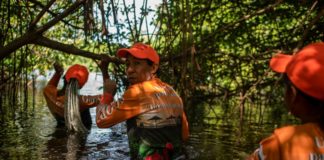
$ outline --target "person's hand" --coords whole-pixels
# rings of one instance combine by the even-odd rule
[[[109,79],[108,68],[108,66],[110,62],[108,57],[106,56],[108,55],[101,55],[101,59],[98,63],[98,61],[95,61],[100,69],[102,73],[103,79],[106,80],[104,79]]]
[[[116,87],[116,82],[110,79],[104,79],[104,85],[103,83],[104,91],[109,93],[113,95],[113,96],[115,95],[117,86]]]
[[[101,70],[102,71],[107,71],[109,63],[109,61],[107,57],[103,55],[99,63],[98,62],[98,66]]]
[[[56,72],[60,74],[63,74],[64,70],[62,65],[58,62],[56,62],[53,64],[55,71]]]

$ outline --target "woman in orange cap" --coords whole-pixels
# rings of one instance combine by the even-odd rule
[[[281,159],[298,160],[303,160],[308,159],[312,160],[319,159],[324,159],[324,42],[319,42],[307,45],[304,48],[294,55],[277,54],[271,59],[270,64],[271,69],[279,73],[283,73],[286,84],[285,101],[288,110],[295,116],[301,120],[303,124],[299,125],[293,125],[280,128],[275,130],[271,136],[261,141],[260,146],[248,159],[262,159],[277,160]]]
[[[83,126],[80,128],[69,128],[74,126],[68,124],[67,128],[77,131],[79,130],[84,131],[85,127],[90,130],[92,122],[90,114],[89,108],[94,107],[98,105],[102,99],[102,95],[94,95],[90,96],[82,95],[78,95],[77,90],[82,88],[87,81],[89,73],[86,67],[82,65],[76,64],[71,66],[66,72],[64,76],[64,84],[62,89],[58,90],[57,88],[60,78],[64,71],[63,67],[58,63],[54,63],[55,72],[53,76],[50,80],[47,85],[44,89],[43,93],[50,111],[57,121],[58,126],[65,125],[65,121],[67,114],[64,114],[64,112],[71,114],[76,114],[80,113],[80,116],[75,116],[82,118],[78,121],[82,121]],[[67,89],[70,95],[78,97],[73,99],[78,100],[71,103],[77,103],[75,106],[78,106],[77,110],[81,112],[76,111],[75,113],[69,113],[75,111],[69,110],[74,107],[65,107],[65,105],[70,105],[71,102],[67,103],[66,99],[69,98],[67,94]],[[99,66],[103,73],[103,76],[108,76],[109,75],[103,72],[107,72],[108,63],[101,61]],[[74,90],[71,84],[75,84]],[[107,77],[102,78],[107,79]]]
[[[158,79],[155,75],[158,69],[159,61],[159,57],[157,53],[151,46],[141,43],[136,43],[130,49],[124,48],[117,51],[118,57],[126,58],[126,75],[130,84],[120,100],[112,102],[113,94],[104,97],[107,103],[97,106],[96,121],[99,128],[107,128],[121,122],[126,121],[128,138],[129,139],[130,155],[131,159],[161,160],[176,159],[185,159],[182,148],[182,142],[187,140],[189,135],[188,124],[184,111],[182,100],[172,87]],[[106,83],[112,83],[110,80]]]

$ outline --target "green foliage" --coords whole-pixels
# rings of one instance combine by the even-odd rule
[[[217,0],[219,1],[201,1],[194,0],[190,1],[168,1],[168,9],[160,5],[158,17],[159,22],[162,23],[159,33],[166,36],[160,38],[161,53],[168,57],[183,54],[182,58],[162,67],[167,69],[162,70],[163,79],[176,85],[177,89],[183,97],[187,97],[188,110],[194,109],[198,104],[193,99],[198,96],[202,104],[226,97],[238,97],[242,96],[246,97],[242,99],[237,99],[233,105],[253,103],[258,104],[257,100],[268,99],[275,95],[281,95],[281,90],[275,90],[269,86],[277,79],[276,75],[270,74],[268,68],[269,59],[278,49],[290,53],[297,47],[298,43],[306,44],[323,39],[323,34],[312,34],[324,31],[318,28],[324,23],[323,17],[313,25],[315,26],[310,26],[311,23],[319,13],[322,4],[318,4],[312,9],[313,2],[308,3],[297,1],[284,1],[276,5],[276,1],[253,1],[249,0],[239,1]],[[279,110],[282,106],[271,105],[274,111]],[[303,37],[304,31],[309,28],[311,32],[305,37]],[[272,102],[267,100],[269,104],[282,103],[279,97],[279,101]],[[192,57],[191,47],[195,47],[195,51],[194,57]],[[222,105],[231,99],[224,99]],[[217,109],[220,106],[214,106],[213,103],[208,103]],[[256,109],[252,112],[260,113]],[[260,105],[264,106],[264,102]]]

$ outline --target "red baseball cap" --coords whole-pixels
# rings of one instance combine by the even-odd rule
[[[270,61],[270,68],[274,71],[280,73],[286,73],[291,82],[300,90],[308,95],[320,100],[324,100],[324,42],[316,42],[318,43],[313,43],[306,46],[294,55],[287,55],[280,53],[274,55]]]
[[[159,64],[159,56],[155,50],[149,45],[141,43],[135,43],[132,47],[128,49],[126,48],[119,49],[117,52],[117,56],[120,57],[126,57],[128,53],[135,57],[139,59],[148,59],[154,63],[157,64]]]
[[[81,89],[86,82],[87,82],[89,73],[86,67],[82,65],[78,64],[75,64],[73,65],[66,71],[65,78],[67,82],[69,82],[71,78],[76,78],[78,81],[79,86]]]

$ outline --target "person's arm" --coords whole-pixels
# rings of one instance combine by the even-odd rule
[[[103,94],[90,96],[86,96],[84,95],[80,96],[81,103],[80,104],[80,110],[82,111],[85,109],[95,107],[102,103],[103,104],[108,104],[113,101],[113,97],[115,93],[116,88],[116,84],[114,81],[110,80],[108,72],[108,67],[109,63],[108,59],[103,56],[100,62],[98,63],[97,63],[102,73],[103,81]]]
[[[108,104],[112,102],[116,91],[116,82],[110,79],[108,72],[109,60],[106,58],[104,56],[98,65],[102,73],[103,81],[103,96],[101,102],[101,103]]]
[[[47,85],[51,85],[57,87],[57,86],[59,82],[60,78],[62,75],[64,71],[63,67],[62,66],[62,65],[57,62],[56,62],[52,65],[54,66],[55,72],[51,79],[50,80]]]
[[[150,101],[150,97],[146,97],[140,96],[138,92],[138,88],[133,88],[131,87],[126,90],[123,96],[123,100],[115,101],[111,103],[103,103],[100,105],[96,107],[96,122],[98,127],[101,128],[107,128],[138,115],[145,112],[149,110],[149,108],[143,108],[143,105],[148,103]]]
[[[53,115],[56,117],[64,117],[64,100],[62,96],[59,96],[58,98],[57,91],[58,93],[57,86],[58,85],[61,75],[63,74],[64,70],[63,68],[59,63],[55,62],[54,65],[55,72],[54,74],[48,83],[45,87],[43,91],[44,96],[47,103],[48,107]]]
[[[100,105],[96,107],[96,122],[98,127],[101,128],[108,128],[116,124],[124,121],[140,114],[146,111],[145,109],[144,111],[138,101],[140,101],[141,100],[137,100],[133,99],[135,100],[127,100],[115,101],[109,104],[100,104]]]
[[[81,95],[79,96],[80,102],[80,111],[82,111],[88,108],[91,108],[96,106],[99,105],[103,98],[103,97],[102,93],[101,95]]]

